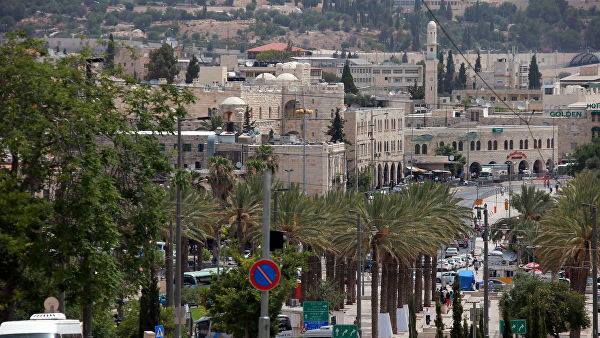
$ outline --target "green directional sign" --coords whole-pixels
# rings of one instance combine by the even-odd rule
[[[303,315],[304,327],[306,330],[317,329],[323,326],[328,325],[329,321],[329,313],[328,302],[322,301],[303,301]]]
[[[513,334],[526,334],[527,332],[527,324],[525,319],[518,319],[514,320],[510,320],[511,329]],[[503,320],[500,320],[499,323],[500,329],[500,333],[504,332],[504,326],[505,324]]]
[[[349,325],[345,324],[343,325],[339,324],[341,325],[334,325],[333,328],[332,338],[359,338],[358,333],[358,331],[356,325]]]

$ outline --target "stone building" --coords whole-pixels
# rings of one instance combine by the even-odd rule
[[[386,62],[375,64],[362,59],[347,59],[349,66],[355,85],[359,88],[384,88],[390,90],[400,90],[405,91],[416,83],[418,86],[422,86],[423,72],[423,66],[414,64]],[[337,75],[341,77],[345,63],[340,63],[337,67]]]
[[[289,184],[296,184],[308,194],[324,194],[329,191],[338,189],[345,190],[346,174],[346,160],[345,145],[342,143],[312,143],[304,145],[297,142],[296,143],[280,144],[270,145],[274,148],[274,153],[279,159],[279,167],[274,176],[274,180],[280,181],[285,187]],[[249,145],[249,155],[254,154],[259,145]]]
[[[406,147],[405,153],[406,163],[418,168],[426,169],[437,164],[446,164],[450,162],[446,156],[435,156],[439,161],[433,161],[431,157],[435,154],[437,147],[445,145],[450,146],[463,155],[467,162],[462,171],[464,177],[477,176],[485,164],[499,164],[511,162],[514,174],[526,174],[541,175],[546,173],[556,155],[557,133],[552,126],[492,125],[476,125],[471,127],[454,127],[450,128],[442,127],[409,128],[404,134]]]
[[[393,185],[401,180],[403,176],[404,142],[404,108],[362,108],[360,109],[351,109],[345,112],[345,132],[350,145],[347,146],[347,154],[349,171],[361,171],[367,168],[372,167],[373,186],[377,187]]]
[[[128,48],[124,47],[116,49],[114,62],[115,66],[123,69],[124,73],[132,76],[137,79],[144,80],[147,78],[148,72],[148,67],[150,52],[157,48],[153,47],[147,46],[139,46],[137,47],[132,47]]]

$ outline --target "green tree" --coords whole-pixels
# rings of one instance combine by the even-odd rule
[[[408,90],[411,100],[423,100],[425,96],[425,93],[424,86],[417,86],[417,82],[415,81],[412,86],[409,87]]]
[[[270,62],[285,62],[291,58],[293,56],[292,52],[287,50],[283,51],[278,51],[270,50],[272,51],[267,51],[261,52],[257,55],[256,59],[259,61]]]
[[[106,68],[111,69],[114,67],[115,49],[115,44],[112,32],[109,36],[109,40],[107,45],[105,63]]]
[[[475,73],[479,73],[481,70],[481,58],[480,53],[481,52],[477,51],[477,56],[474,68]]]
[[[537,62],[536,55],[534,54],[531,59],[528,76],[529,84],[529,89],[539,89],[541,86],[541,74],[539,70]]]
[[[350,71],[349,63],[347,60],[343,68],[342,75],[341,79],[344,86],[345,93],[355,94],[355,95],[359,93],[358,89],[355,85],[353,79],[353,77]]]
[[[345,121],[341,117],[339,112],[339,108],[337,108],[334,117],[331,122],[330,126],[328,126],[328,131],[325,133],[331,137],[330,142],[334,143],[341,142],[349,144],[349,142],[346,138],[344,131],[344,127]]]
[[[572,168],[573,168],[574,172],[579,172],[586,169],[593,170],[600,168],[600,138],[592,138],[592,142],[582,145],[578,146],[573,152],[573,156],[575,159],[575,163]]]
[[[223,120],[222,116],[220,114],[216,113],[217,114],[212,114],[209,118],[201,121],[199,125],[198,130],[202,130],[213,131],[220,127],[222,128],[224,123]]]
[[[458,89],[466,89],[467,79],[467,74],[466,70],[465,65],[464,63],[461,63],[458,74],[456,79],[456,83],[455,87]]]
[[[435,305],[436,311],[435,325],[436,327],[436,338],[444,338],[444,334],[443,331],[445,327],[444,322],[443,324],[443,319],[441,311],[441,305],[439,299],[436,299]]]
[[[512,326],[510,325],[510,321],[509,310],[507,305],[501,305],[500,308],[503,322],[505,323],[503,332],[501,332],[503,338],[511,338],[513,337]],[[504,299],[502,300],[506,299],[508,298],[502,298]]]
[[[463,330],[467,330],[467,328],[462,328],[462,316],[463,312],[462,299],[460,287],[460,282],[457,274],[454,280],[453,286],[453,291],[452,310],[453,326],[450,333],[452,338],[463,338]]]
[[[174,51],[172,47],[165,43],[159,48],[150,52],[150,59],[148,65],[148,72],[147,79],[150,80],[154,79],[165,78],[168,83],[172,83],[175,77],[178,73],[177,61],[174,55]]]
[[[446,64],[446,71],[444,74],[444,92],[447,93],[451,93],[453,89],[453,87],[455,80],[455,66],[454,64],[452,50],[449,50],[448,52]]]
[[[192,83],[194,79],[198,77],[199,71],[199,67],[198,60],[195,55],[193,55],[191,60],[187,67],[186,74],[185,82],[189,84],[190,83]]]
[[[244,114],[244,120],[242,128],[243,133],[249,133],[255,130],[255,123],[252,119],[252,108],[251,108],[247,106],[245,111]]]
[[[341,82],[341,78],[339,77],[334,73],[327,72],[323,72],[322,75],[324,81],[330,83],[337,83]]]
[[[466,160],[462,153],[448,145],[442,145],[444,146],[439,146],[436,150],[435,154],[439,156],[453,156],[455,163],[451,165],[450,170],[453,175],[457,175],[464,167],[466,163]]]

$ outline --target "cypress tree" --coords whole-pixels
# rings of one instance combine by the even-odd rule
[[[462,328],[463,334],[462,338],[472,338],[472,325],[469,330],[469,325],[466,318],[463,318],[463,324]],[[468,334],[471,333],[470,335]]]
[[[453,59],[452,50],[449,50],[447,58],[446,71],[444,80],[445,82],[444,87],[445,85],[445,92],[450,93],[452,92],[454,83],[455,71],[455,67]]]
[[[185,77],[185,82],[189,84],[190,83],[192,83],[195,78],[198,77],[199,71],[199,67],[198,60],[194,54],[187,68]]]
[[[244,133],[248,133],[254,130],[255,126],[255,122],[251,120],[252,112],[252,108],[248,107],[246,107],[246,109],[244,113],[244,120],[243,124],[242,129]]]
[[[453,321],[453,326],[451,330],[451,338],[463,338],[462,321],[462,316],[463,312],[462,299],[460,289],[460,284],[459,279],[457,274],[454,279],[453,288],[453,299],[452,303],[453,315],[452,313]]]
[[[539,89],[541,86],[541,74],[538,67],[535,53],[532,57],[529,68],[528,78],[529,80],[529,89]]]
[[[444,336],[443,331],[445,327],[444,326],[443,320],[441,312],[441,306],[440,302],[439,297],[436,297],[436,316],[435,320],[436,332],[436,338],[444,338]]]
[[[152,267],[151,272],[148,280],[148,284],[142,287],[140,301],[138,336],[142,337],[144,331],[152,331],[159,320],[160,309],[159,296],[158,279],[156,273]]]
[[[114,66],[115,50],[115,46],[113,34],[111,33],[109,36],[109,40],[107,46],[106,52],[105,67],[111,70]]]
[[[478,73],[481,71],[481,58],[479,50],[477,53],[477,56],[474,68],[475,72]]]
[[[344,129],[344,125],[345,121],[341,117],[339,113],[339,108],[337,108],[334,117],[331,122],[331,124],[328,128],[327,135],[331,136],[330,142],[343,142],[349,144],[345,136]]]
[[[344,85],[344,89],[345,93],[358,94],[359,91],[357,87],[355,86],[352,75],[350,71],[349,63],[347,60],[343,68],[341,80]]]
[[[457,77],[455,87],[458,89],[465,89],[466,87],[467,79],[466,68],[464,63],[461,63]]]

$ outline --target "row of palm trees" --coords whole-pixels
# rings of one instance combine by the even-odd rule
[[[376,335],[378,312],[386,312],[394,319],[397,307],[406,306],[410,295],[415,295],[418,310],[431,305],[431,296],[435,289],[436,267],[436,254],[439,249],[458,238],[464,238],[471,230],[469,225],[470,209],[460,206],[459,201],[446,185],[427,182],[408,186],[402,193],[389,195],[377,194],[371,196],[354,192],[332,191],[322,196],[308,196],[294,185],[284,190],[277,181],[272,188],[278,192],[275,212],[272,218],[272,227],[285,233],[290,245],[311,253],[308,257],[308,268],[301,274],[302,298],[306,298],[323,283],[321,259],[326,258],[325,278],[336,286],[337,290],[346,296],[346,303],[356,302],[356,255],[371,256],[372,294],[372,333]],[[262,198],[262,176],[259,169],[276,171],[276,164],[266,148],[260,155],[254,157],[251,161],[263,161],[264,165],[254,165],[255,169],[245,177],[236,179],[233,174],[233,167],[228,159],[217,157],[210,158],[207,182],[211,191],[190,183],[183,191],[182,223],[185,236],[199,243],[226,235],[240,253],[249,248],[254,251],[259,245],[261,238]],[[363,234],[362,252],[357,253],[357,222]],[[331,306],[338,308],[345,306],[343,301]],[[173,206],[173,193],[166,205]],[[213,255],[220,254],[215,247]],[[396,333],[395,319],[392,326]],[[165,231],[166,239],[170,231]]]

